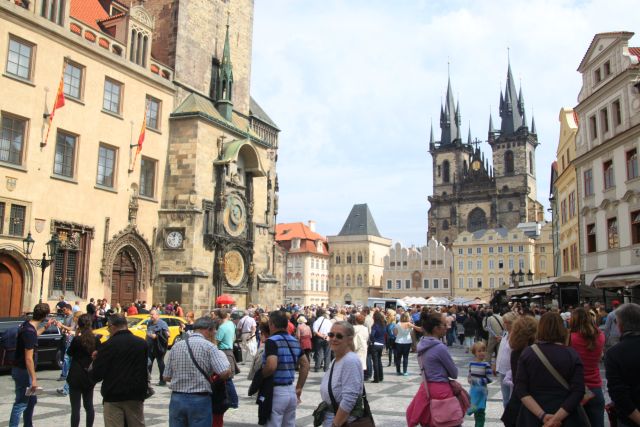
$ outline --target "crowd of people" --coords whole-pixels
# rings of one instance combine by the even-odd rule
[[[17,426],[22,414],[26,426],[31,424],[38,388],[34,361],[38,334],[54,320],[68,335],[65,361],[61,375],[66,385],[58,392],[70,396],[71,426],[79,426],[81,403],[85,410],[87,427],[94,421],[93,392],[96,383],[101,382],[105,426],[144,426],[144,400],[154,394],[150,379],[153,365],[157,363],[159,379],[157,386],[170,386],[169,422],[171,426],[223,426],[225,412],[240,405],[233,378],[241,373],[238,365],[249,366],[250,394],[256,398],[260,426],[295,426],[296,412],[309,371],[322,372],[320,392],[321,402],[314,412],[314,426],[342,426],[357,420],[364,425],[374,417],[368,404],[365,383],[384,383],[385,367],[395,367],[395,375],[408,376],[408,358],[416,356],[421,371],[414,373],[420,385],[412,401],[407,403],[407,425],[430,426],[440,422],[461,423],[465,414],[474,416],[476,426],[484,426],[489,383],[499,382],[504,410],[501,419],[506,426],[604,426],[605,400],[600,366],[603,355],[609,395],[613,403],[608,408],[620,427],[640,425],[640,372],[635,363],[640,357],[640,306],[630,303],[615,306],[609,312],[597,304],[555,311],[512,304],[495,313],[490,307],[421,307],[386,309],[375,307],[301,307],[291,304],[269,312],[253,305],[232,321],[233,307],[216,309],[196,319],[193,312],[186,313],[182,336],[168,352],[168,327],[159,314],[185,315],[178,302],[148,308],[144,302],[133,303],[126,310],[99,300],[83,313],[62,300],[56,307],[64,320],[47,319],[49,305],[37,304],[32,319],[20,326],[13,377],[17,394],[8,425]],[[126,316],[147,311],[150,317],[145,342],[128,331]],[[455,381],[461,374],[449,351],[456,341],[471,355],[464,386]],[[102,344],[92,331],[103,323],[108,326],[110,338]],[[104,320],[97,319],[104,310]]]

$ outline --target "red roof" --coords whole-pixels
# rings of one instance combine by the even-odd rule
[[[629,47],[629,53],[639,58],[640,60],[640,47]]]
[[[290,253],[303,253],[307,252],[316,254],[321,253],[328,256],[328,249],[325,237],[311,230],[308,226],[301,222],[295,223],[276,224],[276,241],[286,250]],[[300,249],[291,249],[291,241],[294,239],[300,239]],[[318,240],[322,241],[322,252],[318,252],[316,244]]]
[[[97,30],[101,30],[97,22],[109,18],[108,12],[102,6],[98,0],[72,0],[70,7],[70,15],[74,18],[79,20]]]

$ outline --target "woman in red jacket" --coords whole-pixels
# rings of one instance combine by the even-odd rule
[[[584,380],[585,386],[591,390],[593,396],[584,406],[585,411],[590,421],[592,427],[604,427],[604,411],[605,403],[599,366],[603,351],[605,340],[604,334],[596,327],[590,314],[583,308],[578,308],[572,312],[570,320],[570,330],[569,345],[575,349],[579,355],[584,367]]]

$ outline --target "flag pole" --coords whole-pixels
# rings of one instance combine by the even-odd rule
[[[134,157],[133,162],[129,170],[129,174],[133,172],[135,168],[135,164],[137,160],[138,155],[141,151],[145,136],[146,125],[146,121],[149,107],[149,103],[148,99],[145,103],[145,111],[142,125],[137,144],[130,144],[130,149],[136,146],[136,151]]]
[[[41,149],[46,146],[48,141],[48,137],[50,132],[54,115],[57,109],[62,107],[65,105],[64,90],[64,74],[66,66],[67,56],[63,58],[62,70],[61,75],[52,110],[50,113],[44,113],[43,116],[48,119],[48,126],[46,134],[44,140],[40,144]]]

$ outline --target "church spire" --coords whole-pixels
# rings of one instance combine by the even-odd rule
[[[501,91],[500,102],[501,132],[502,135],[510,135],[514,133],[524,125],[523,121],[524,105],[522,97],[522,92],[519,97],[516,92],[516,88],[512,73],[511,66],[509,61],[507,73],[507,80],[505,88],[504,97]]]
[[[434,144],[435,143],[434,136],[433,128],[433,124],[431,121],[430,138],[430,145]]]
[[[536,130],[535,122],[535,118],[536,117],[532,116],[531,128],[530,133],[535,134],[537,133]]]
[[[448,80],[447,91],[444,106],[441,107],[441,116],[440,120],[441,136],[440,145],[447,145],[452,144],[455,140],[460,139],[460,117],[459,104],[456,106],[451,85],[451,81],[449,76]]]
[[[228,11],[226,28],[225,41],[221,63],[220,64],[218,82],[218,87],[216,99],[216,107],[220,113],[227,121],[231,121],[231,117],[233,108],[232,100],[233,92],[233,75],[230,48],[229,35],[229,20],[230,14]]]

